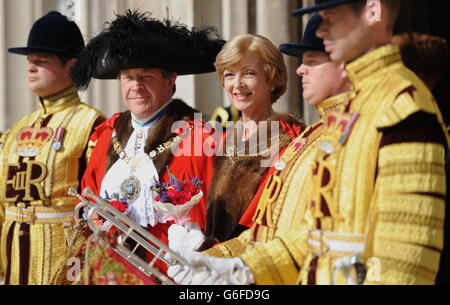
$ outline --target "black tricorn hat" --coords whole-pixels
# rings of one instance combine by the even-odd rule
[[[310,6],[303,8],[302,8],[295,10],[291,13],[293,17],[298,17],[308,13],[316,12],[322,10],[334,7],[348,3],[359,1],[363,1],[361,0],[315,0],[315,5]]]
[[[306,26],[302,41],[301,43],[287,43],[279,45],[279,50],[283,53],[292,56],[301,58],[303,53],[304,52],[311,51],[326,52],[323,43],[323,39],[316,36],[316,32],[322,22],[322,19],[318,13],[315,13],[308,22]]]
[[[80,51],[84,48],[84,40],[80,31],[75,22],[69,21],[67,17],[56,11],[51,11],[36,21],[33,25],[30,31],[27,44],[27,47],[8,48],[8,52],[18,54],[25,55],[38,52],[51,53],[71,58],[76,57]]]
[[[98,79],[115,79],[121,70],[133,68],[158,68],[174,72],[181,75],[215,72],[214,62],[217,55],[225,43],[214,28],[208,27],[198,30],[194,28],[190,29],[185,25],[167,20],[161,21],[151,17],[149,12],[128,11],[123,15],[118,15],[114,21],[106,24],[106,28],[99,34],[88,42],[83,52],[79,55],[78,59],[71,72],[73,83],[80,89],[86,89],[92,77]]]

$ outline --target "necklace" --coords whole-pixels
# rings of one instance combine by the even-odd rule
[[[287,134],[283,134],[272,137],[270,139],[263,141],[256,141],[259,143],[255,143],[257,146],[258,152],[254,153],[250,152],[253,150],[250,146],[250,140],[242,141],[243,145],[236,144],[232,144],[232,146],[227,146],[224,152],[224,157],[228,158],[232,163],[243,159],[254,158],[261,156],[266,157],[274,148],[279,146],[274,145],[275,141],[283,147],[290,143],[291,137]],[[262,150],[260,149],[264,147],[263,144],[266,144],[268,147]],[[234,139],[236,142],[236,134],[233,134]],[[238,149],[243,146],[245,146],[241,149]]]
[[[180,135],[175,137],[164,143],[159,145],[156,149],[147,154],[143,150],[134,157],[128,156],[124,149],[118,140],[117,135],[115,130],[113,130],[112,138],[112,142],[114,150],[119,156],[120,159],[130,167],[131,171],[129,176],[121,183],[120,187],[121,195],[126,199],[129,204],[133,203],[139,197],[141,190],[141,183],[134,174],[135,173],[135,169],[139,167],[148,162],[150,162],[154,159],[160,154],[170,148],[174,144],[179,141],[189,132],[194,128],[191,126]],[[142,149],[136,146],[135,151]]]

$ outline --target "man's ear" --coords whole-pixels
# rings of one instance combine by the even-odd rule
[[[170,81],[172,85],[175,85],[176,80],[178,76],[179,75],[175,72],[173,72],[173,73],[170,77]]]
[[[176,87],[175,82],[176,84],[176,80],[178,76],[179,75],[175,72],[174,72],[168,77],[170,86],[168,87],[170,87],[172,91],[168,94],[171,96],[175,93]]]
[[[382,8],[381,1],[379,0],[368,0],[366,6],[365,12],[367,21],[371,24],[373,24],[381,21],[382,19]]]
[[[69,60],[65,63],[66,72],[69,74],[71,70],[77,61],[77,59],[75,58],[73,58]]]

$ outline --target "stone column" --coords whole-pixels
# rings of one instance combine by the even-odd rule
[[[75,20],[81,29],[86,44],[103,29],[105,21],[112,21],[115,17],[114,13],[118,14],[122,13],[122,1],[114,0],[83,0],[79,2],[76,0],[76,16],[80,16],[78,20]],[[126,110],[121,99],[120,85],[118,80],[102,80],[92,79],[87,90],[80,94],[82,101],[97,108],[101,111],[108,117],[112,116],[114,113]]]
[[[15,47],[23,47],[27,45],[28,35],[34,21],[42,15],[41,8],[42,2],[29,0],[15,0],[17,1],[2,0],[2,9],[4,15],[2,19],[5,26],[3,33],[3,47],[2,51],[5,62],[2,70],[4,74],[5,78],[3,94],[4,98],[2,107],[5,111],[5,115],[2,124],[2,129],[10,128],[16,121],[34,110],[38,108],[37,98],[28,90],[27,71],[27,61],[26,56],[8,53],[6,48]]]
[[[308,125],[313,123],[319,120],[319,116],[315,108],[313,107],[305,100],[304,102],[303,100],[303,112],[305,123]],[[312,15],[310,14],[306,14],[301,18],[302,24],[302,33],[303,33],[306,27],[306,25]],[[303,7],[308,7],[306,6],[314,5],[314,0],[302,0],[303,2]]]
[[[281,1],[277,0],[256,0],[256,29],[257,33],[270,39],[277,47],[282,43],[298,41],[298,32],[297,27],[298,21],[290,15],[292,10],[297,9],[297,0],[291,0]],[[299,100],[298,78],[295,73],[299,63],[298,59],[288,56],[284,56],[288,71],[288,87],[286,92],[278,101],[274,107],[277,112],[288,112],[298,114],[300,109]]]
[[[177,90],[174,97],[183,99],[189,105],[201,111],[204,115],[203,119],[207,120],[217,106],[221,105],[222,101],[221,95],[220,86],[215,73],[206,73],[206,74],[178,76],[176,83],[177,85]],[[221,28],[221,12],[220,0],[211,0],[207,1],[199,0],[187,0],[183,1],[173,0],[162,0],[160,18],[165,18],[167,14],[166,6],[169,10],[169,18],[180,22],[192,27],[201,28],[205,26],[214,26],[219,29]]]
[[[174,0],[167,0],[167,6],[169,9],[169,19],[183,23],[189,26],[194,26],[195,21],[194,18],[194,0],[186,0],[182,1]],[[177,98],[181,99],[189,105],[193,107],[197,107],[197,102],[195,94],[196,89],[196,85],[195,79],[193,75],[187,75],[183,76],[178,76],[176,83],[176,91],[173,98]]]
[[[221,0],[222,18],[222,32],[224,39],[228,40],[233,37],[242,34],[248,33],[249,29],[249,0]]]
[[[7,88],[7,82],[6,59],[6,22],[0,22],[0,51],[1,49],[0,58],[0,132],[5,132],[7,127],[7,96],[6,92]],[[6,21],[5,4],[4,0],[0,0],[0,20]]]
[[[221,26],[223,38],[226,40],[230,40],[233,37],[239,35],[248,33],[250,28],[249,23],[249,0],[221,0],[222,20],[222,26]],[[232,104],[227,97],[224,89],[222,89],[222,104],[224,107],[228,107]],[[219,103],[216,107],[220,106]],[[220,83],[218,79],[219,85]]]
[[[199,74],[194,76],[195,88],[195,108],[202,111],[204,120],[209,120],[215,109],[223,104],[222,89],[220,82],[215,71],[210,73]],[[201,0],[194,0],[194,27],[201,28],[205,26],[212,26],[220,31],[222,24],[222,18],[221,9],[222,7],[221,0],[211,0],[207,1]]]

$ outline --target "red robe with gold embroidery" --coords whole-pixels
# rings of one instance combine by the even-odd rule
[[[169,104],[167,110],[155,124],[150,131],[145,148],[146,153],[156,149],[160,145],[168,142],[187,129],[186,125],[171,133],[172,124],[177,121],[185,120],[188,125],[195,127],[182,139],[175,157],[169,148],[153,160],[160,177],[160,182],[169,182],[169,176],[166,165],[170,170],[180,181],[189,180],[196,177],[203,182],[201,189],[204,195],[200,202],[189,213],[192,222],[197,222],[201,228],[205,227],[207,192],[212,175],[214,154],[203,154],[203,146],[214,148],[214,141],[211,135],[214,131],[205,130],[202,123],[192,121],[194,110],[179,100],[175,100]],[[131,133],[131,117],[129,111],[116,114],[99,126],[91,137],[91,141],[96,144],[81,183],[81,189],[90,186],[95,194],[99,194],[102,181],[108,168],[117,160],[118,156],[112,149],[111,140],[114,129],[120,142],[121,140],[123,148]],[[164,243],[168,244],[167,231],[172,222],[159,223],[152,227],[147,227],[148,231]],[[167,266],[162,261],[156,264],[162,271],[166,271]],[[146,260],[150,261],[154,255],[147,254]]]

